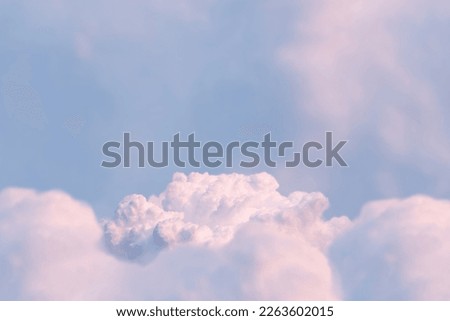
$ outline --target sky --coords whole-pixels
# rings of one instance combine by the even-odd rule
[[[445,0],[303,1],[217,1],[211,0],[143,1],[0,0],[0,261],[0,299],[13,300],[33,299],[228,300],[449,300],[450,290],[446,267],[450,265],[450,112],[448,108],[450,4]],[[102,167],[102,145],[109,141],[121,141],[124,131],[142,143],[168,141],[178,132],[183,138],[193,132],[201,141],[261,141],[268,131],[276,141],[293,141],[297,147],[311,140],[323,141],[330,130],[336,139],[349,141],[341,151],[349,167],[269,167],[262,164],[254,168],[200,168]]]

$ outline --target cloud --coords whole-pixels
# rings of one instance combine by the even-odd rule
[[[299,99],[301,113],[307,113],[319,128],[325,127],[353,137],[372,137],[390,156],[414,161],[417,166],[429,165],[429,154],[433,155],[433,162],[445,167],[450,159],[448,133],[444,120],[450,117],[443,102],[446,98],[440,77],[448,74],[448,68],[440,64],[441,68],[436,66],[436,61],[445,61],[448,50],[445,40],[449,35],[444,25],[450,15],[450,7],[446,1],[437,0],[429,1],[416,0],[412,1],[398,0],[393,1],[377,0],[369,2],[360,0],[347,0],[338,2],[317,1],[310,7],[307,15],[297,23],[297,38],[281,51],[281,59],[290,69],[301,87]]]
[[[89,207],[60,192],[37,193],[29,190],[7,189],[0,193],[0,218],[2,267],[6,268],[5,280],[10,280],[1,296],[7,299],[16,290],[16,298],[73,299],[87,298],[162,299],[338,299],[339,291],[335,285],[326,252],[331,241],[348,227],[350,221],[344,217],[326,221],[321,217],[328,204],[323,194],[295,192],[286,197],[277,192],[278,184],[273,177],[265,173],[247,176],[236,174],[214,176],[207,174],[193,173],[189,175],[176,174],[166,190],[158,196],[144,197],[140,195],[129,195],[119,204],[115,218],[103,223],[107,246],[118,259],[107,253],[101,243],[102,235],[100,225]]]
[[[37,299],[41,300],[54,299],[100,299],[108,295],[114,296],[112,287],[120,285],[117,279],[112,282],[111,277],[117,273],[114,268],[114,260],[102,252],[101,248],[102,232],[93,212],[89,206],[73,199],[65,193],[55,191],[40,193],[25,189],[10,188],[0,191],[0,268],[2,272],[0,276],[0,299]]]
[[[333,244],[331,252],[342,282],[344,291],[344,297],[348,299],[391,300],[450,300],[450,281],[448,277],[448,266],[450,266],[450,201],[444,200],[437,200],[424,196],[415,196],[404,200],[388,200],[369,203],[363,209],[361,214],[356,220],[352,228]]]
[[[252,222],[242,227],[230,242],[219,248],[215,248],[183,245],[162,251],[152,263],[137,270],[131,280],[135,296],[148,299],[231,300],[331,300],[340,298],[339,290],[334,282],[332,270],[324,251],[312,245],[299,234],[280,231],[260,222]]]
[[[141,195],[130,195],[120,203],[114,220],[105,222],[105,233],[109,247],[116,255],[147,264],[162,264],[160,260],[173,260],[166,255],[156,256],[164,250],[179,252],[180,245],[184,254],[201,249],[203,259],[207,264],[190,259],[165,265],[160,269],[166,271],[177,270],[170,274],[173,287],[186,283],[186,276],[191,283],[193,277],[184,271],[203,271],[197,284],[203,288],[194,287],[186,294],[188,298],[241,299],[334,299],[339,297],[332,279],[332,272],[325,253],[328,246],[335,236],[343,231],[350,223],[346,217],[324,221],[321,216],[329,204],[321,193],[309,193],[295,192],[286,197],[277,192],[278,184],[273,177],[265,173],[247,176],[236,174],[214,176],[207,174],[193,173],[189,175],[178,173],[162,194],[146,198]]]
[[[149,196],[129,195],[118,206],[115,217],[100,224],[89,206],[59,191],[40,193],[25,189],[10,188],[0,192],[0,259],[1,277],[0,299],[40,299],[201,300],[299,300],[358,299],[450,299],[446,267],[450,265],[450,201],[438,200],[421,195],[402,200],[385,200],[372,202],[366,205],[358,218],[351,222],[346,216],[324,220],[321,216],[328,205],[327,199],[320,193],[295,192],[285,196],[277,192],[278,182],[266,173],[253,175],[192,173],[188,175],[177,173],[162,194]]]
[[[326,223],[320,216],[328,206],[328,201],[322,194],[295,192],[286,197],[277,192],[278,184],[273,177],[266,173],[248,176],[239,174],[217,175],[194,173],[188,175],[177,173],[165,191],[159,195],[146,198],[142,195],[132,195],[125,197],[118,207],[114,220],[105,222],[105,230],[109,246],[120,255],[124,253],[137,257],[143,254],[146,250],[153,251],[178,244],[202,244],[214,247],[225,244],[233,238],[235,232],[244,225],[256,221],[301,232],[308,241],[322,249],[326,247],[337,232],[344,227],[347,222],[346,218],[335,218]]]

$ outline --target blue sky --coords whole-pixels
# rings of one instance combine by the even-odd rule
[[[2,108],[3,116],[2,137],[8,137],[5,148],[17,153],[4,160],[2,186],[28,186],[43,189],[60,188],[91,202],[116,203],[122,196],[132,192],[158,192],[166,185],[175,169],[157,171],[152,169],[107,171],[99,166],[102,160],[101,147],[105,141],[119,139],[126,130],[142,141],[170,139],[177,131],[186,134],[195,132],[206,140],[220,140],[243,139],[241,133],[247,128],[268,128],[281,137],[293,137],[298,125],[289,115],[294,106],[285,74],[277,65],[276,49],[286,36],[289,23],[284,22],[291,14],[284,14],[274,19],[268,11],[248,2],[246,6],[231,2],[225,5],[212,4],[207,17],[183,17],[185,13],[169,12],[163,15],[151,10],[137,22],[138,26],[131,26],[123,31],[115,23],[122,18],[101,13],[98,19],[104,18],[107,24],[89,32],[89,24],[98,17],[91,17],[88,8],[81,6],[67,19],[61,21],[54,17],[35,16],[30,10],[30,5],[10,3],[10,12],[16,13],[15,19],[4,21],[6,33],[2,34],[6,48],[2,53],[2,74],[14,76],[26,68],[25,75],[18,75],[23,86],[34,90],[39,109],[46,121],[38,125],[29,120],[14,117],[14,111]],[[77,56],[77,39],[86,37],[83,32],[100,33],[92,42],[92,57],[84,59]],[[81,120],[82,128],[73,135],[65,124],[74,118]],[[126,5],[118,3],[113,4],[119,9]],[[55,9],[49,4],[49,15]],[[139,10],[137,3],[130,11]],[[293,5],[288,3],[277,10]]]
[[[358,45],[360,34],[348,34],[348,57],[338,57],[332,66],[326,61],[300,61],[311,67],[295,72],[302,55],[295,50],[325,50],[330,38],[310,40],[298,30],[316,27],[313,15],[321,7],[303,2],[201,2],[167,5],[156,2],[125,4],[119,1],[109,3],[98,1],[88,6],[63,2],[47,2],[41,3],[3,1],[1,69],[4,84],[13,76],[30,96],[14,106],[4,98],[2,102],[2,147],[9,152],[2,157],[2,186],[22,186],[43,189],[59,188],[92,203],[103,211],[111,211],[122,196],[134,192],[150,193],[161,191],[176,169],[105,170],[99,166],[102,158],[101,145],[106,141],[119,139],[125,130],[142,140],[167,140],[177,132],[186,133],[195,132],[205,140],[215,139],[226,142],[236,139],[243,140],[246,128],[259,134],[268,128],[278,140],[286,139],[301,143],[311,138],[320,138],[326,130],[344,133],[338,137],[350,141],[347,153],[351,168],[272,170],[262,167],[256,170],[272,172],[281,179],[282,190],[286,192],[296,189],[325,191],[337,212],[353,215],[367,199],[425,193],[442,197],[449,189],[436,187],[436,177],[442,177],[442,172],[432,176],[419,164],[436,163],[444,170],[449,168],[431,156],[414,151],[398,156],[387,147],[391,142],[377,140],[378,123],[389,122],[390,115],[380,112],[392,104],[400,114],[409,114],[417,103],[413,97],[408,100],[408,89],[392,86],[392,70],[377,69],[375,54],[351,46]],[[441,110],[441,117],[448,118],[444,107],[448,97],[445,89],[446,65],[446,19],[433,19],[433,12],[420,20],[399,14],[392,22],[374,10],[367,18],[385,20],[397,52],[405,70],[430,87]],[[373,97],[360,102],[344,101],[337,97],[322,107],[313,95],[326,95],[336,81],[335,91],[339,90],[339,78],[325,81],[322,88],[311,88],[310,71],[320,71],[327,67],[333,77],[354,78],[348,81],[361,81]],[[331,119],[337,110],[349,109],[360,103],[355,113],[369,113],[368,119]],[[391,192],[380,191],[377,180],[393,180]],[[418,130],[427,131],[418,112],[411,121],[419,122]],[[284,51],[290,51],[296,62],[282,61]],[[17,115],[21,103],[32,115]],[[446,130],[433,140],[447,141]],[[413,149],[421,150],[428,143],[424,140]],[[340,37],[337,32],[323,37]],[[368,38],[377,39],[377,34],[367,34]],[[346,66],[353,54],[355,62]],[[40,111],[34,117],[33,108]],[[407,143],[415,138],[405,137]]]

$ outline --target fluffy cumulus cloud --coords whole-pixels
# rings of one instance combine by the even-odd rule
[[[321,216],[328,204],[323,194],[295,192],[286,197],[277,192],[278,184],[274,178],[265,173],[249,176],[235,174],[215,176],[195,173],[189,175],[177,174],[164,192],[158,196],[133,195],[126,197],[119,205],[114,219],[103,223],[104,237],[91,209],[60,192],[38,193],[29,190],[9,189],[1,193],[1,221],[2,267],[6,270],[3,297],[8,299],[13,292],[17,298],[94,298],[161,299],[338,299],[339,294],[326,253],[331,241],[348,227],[350,221],[344,217],[325,221]]]
[[[283,297],[293,299],[319,298],[326,299],[336,298],[335,286],[332,281],[332,272],[326,256],[326,250],[332,240],[349,225],[348,218],[334,218],[327,222],[320,217],[328,204],[323,194],[295,192],[286,197],[277,192],[278,184],[273,177],[265,173],[248,176],[236,174],[214,176],[207,174],[193,173],[187,176],[180,173],[174,175],[173,180],[162,194],[146,198],[141,195],[130,195],[120,203],[114,220],[104,223],[108,247],[117,255],[145,264],[160,263],[159,253],[163,251],[189,251],[201,249],[204,257],[209,257],[208,263],[199,262],[198,266],[191,266],[191,270],[205,271],[200,284],[207,287],[206,297],[230,299],[234,298],[271,299]],[[201,298],[196,287],[195,291],[189,291],[189,297]]]
[[[112,291],[113,283],[110,279],[115,274],[114,265],[110,265],[114,260],[101,254],[102,231],[90,207],[73,199],[64,193],[55,191],[43,193],[38,193],[32,190],[12,188],[0,191],[0,271],[0,299],[100,299],[107,293]]]
[[[206,174],[193,173],[188,176],[179,173],[174,175],[173,180],[162,194],[147,198],[142,195],[130,195],[119,204],[115,219],[105,223],[105,229],[109,246],[119,255],[124,254],[136,258],[147,253],[182,244],[202,245],[213,248],[223,246],[232,240],[237,230],[250,223],[257,223],[276,226],[281,229],[294,229],[312,244],[322,249],[327,246],[336,233],[344,227],[348,220],[335,218],[328,222],[322,220],[321,215],[328,205],[327,199],[320,193],[309,193],[296,192],[286,197],[277,192],[278,184],[273,177],[265,173],[248,176],[236,174],[214,176]]]
[[[187,175],[179,173],[161,194],[148,197],[133,195],[125,197],[111,220],[98,222],[89,206],[73,199],[64,193],[55,191],[43,193],[22,189],[7,189],[0,192],[0,266],[2,270],[0,294],[2,299],[248,299],[262,300],[281,299],[287,300],[354,299],[450,299],[445,268],[450,265],[450,202],[419,196],[404,200],[379,201],[368,204],[357,219],[352,222],[345,216],[326,220],[321,217],[328,204],[323,194],[296,192],[284,197],[277,191],[278,183],[273,177],[265,173],[247,176],[238,174],[217,175],[194,173]]]
[[[407,299],[422,300],[431,299],[450,300],[450,280],[448,276],[448,268],[450,264],[450,201],[438,200],[423,196],[416,196],[403,200],[388,200],[369,203],[364,207],[360,216],[354,223],[353,228],[333,245],[332,255],[342,278],[342,282],[345,286],[345,297],[349,299],[366,299],[395,300]]]

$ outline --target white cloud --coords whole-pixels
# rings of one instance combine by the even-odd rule
[[[0,195],[0,218],[2,266],[7,269],[6,279],[12,279],[1,296],[6,298],[17,290],[17,298],[74,299],[110,298],[143,299],[174,298],[181,299],[336,299],[340,295],[334,283],[326,252],[330,242],[350,224],[346,217],[325,221],[320,217],[328,204],[323,194],[296,192],[286,197],[277,192],[278,184],[274,178],[265,173],[248,176],[235,174],[214,176],[206,174],[193,173],[189,175],[176,174],[172,182],[162,194],[148,198],[137,195],[128,196],[119,205],[115,219],[104,224],[107,243],[119,259],[105,253],[100,242],[101,230],[91,209],[60,192],[39,193],[18,189],[4,190]]]
[[[332,250],[334,261],[340,273],[346,298],[354,299],[401,300],[407,299],[420,300],[450,300],[450,280],[448,276],[448,268],[450,264],[450,201],[433,199],[425,196],[416,196],[403,200],[388,200],[369,203],[363,209],[361,215],[357,218],[353,227],[334,244]]]
[[[239,174],[221,175],[215,176],[207,174],[193,173],[187,176],[177,172],[165,192],[157,196],[145,197],[141,195],[129,195],[119,204],[115,219],[105,223],[105,229],[111,248],[119,253],[134,253],[136,257],[144,253],[148,247],[151,251],[180,243],[189,244],[203,244],[213,246],[219,246],[229,242],[240,227],[255,220],[279,227],[289,228],[302,233],[308,241],[321,248],[325,248],[338,230],[345,226],[347,220],[335,218],[328,222],[322,220],[321,215],[328,205],[327,199],[321,193],[309,193],[295,192],[286,197],[277,192],[278,184],[273,177],[265,173],[247,176]]]
[[[102,232],[90,207],[73,199],[64,193],[55,191],[44,193],[37,193],[31,190],[13,188],[0,191],[0,268],[2,272],[0,276],[0,299],[100,299],[107,295],[114,297],[113,287],[120,286],[120,281],[116,279],[117,273],[113,264],[115,260],[108,257],[101,249]]]
[[[320,217],[329,204],[323,194],[295,192],[286,197],[277,192],[278,184],[273,177],[265,173],[248,176],[236,174],[214,176],[207,174],[193,173],[187,176],[178,172],[163,194],[148,198],[138,195],[127,196],[120,204],[114,220],[106,223],[105,229],[109,246],[114,253],[152,265],[165,265],[158,270],[170,271],[172,286],[163,285],[172,289],[188,281],[196,286],[183,290],[184,295],[171,292],[175,297],[229,299],[335,299],[339,295],[333,283],[331,270],[325,252],[333,238],[349,225],[348,218],[335,218],[326,222]],[[180,256],[180,245],[183,249],[184,256],[201,248],[203,259],[210,263],[197,262],[191,258],[166,265],[160,262],[166,260],[173,261],[172,255],[165,253],[157,256],[163,249]],[[187,271],[197,270],[199,281],[195,283]],[[144,294],[154,298],[162,292]]]
[[[195,299],[316,300],[349,298],[356,299],[450,299],[450,285],[446,275],[450,260],[450,202],[419,196],[403,200],[388,200],[369,203],[354,222],[345,217],[324,220],[321,215],[329,204],[323,194],[295,192],[285,197],[277,192],[278,184],[272,176],[264,173],[250,176],[235,174],[213,176],[208,174],[193,173],[188,175],[177,174],[164,192],[156,196],[130,195],[122,201],[113,220],[104,222],[104,234],[90,207],[58,191],[42,193],[24,189],[7,189],[0,192],[0,267],[2,271],[0,294],[1,299],[132,299],[136,300],[165,299]],[[105,240],[113,254],[106,252]]]

